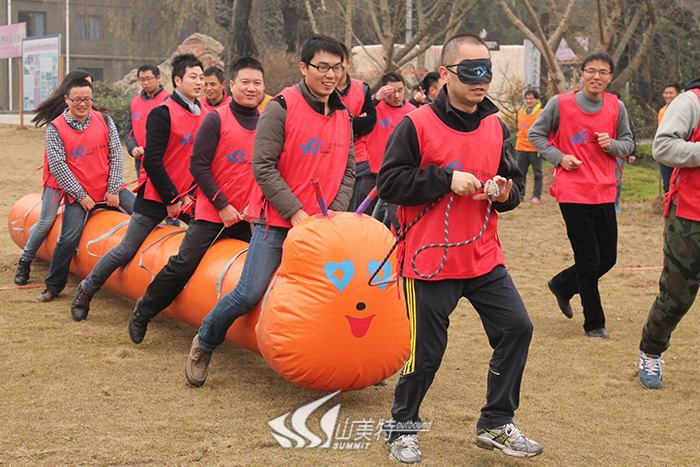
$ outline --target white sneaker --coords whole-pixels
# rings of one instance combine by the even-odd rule
[[[665,363],[661,358],[661,355],[656,355],[646,354],[640,350],[639,373],[640,382],[646,389],[661,389],[663,378],[661,365]]]
[[[411,464],[420,463],[422,460],[422,454],[417,444],[417,436],[414,434],[407,434],[399,436],[390,443],[391,449],[389,457],[405,464]]]
[[[542,453],[543,449],[538,443],[523,436],[519,429],[512,423],[491,429],[478,429],[475,443],[478,447],[490,450],[497,448],[507,455],[520,458],[533,457]]]

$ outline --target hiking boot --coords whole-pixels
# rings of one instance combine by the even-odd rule
[[[606,339],[610,337],[608,331],[604,328],[600,328],[585,332],[586,336],[593,338],[601,338]]]
[[[405,464],[411,464],[420,463],[422,460],[422,454],[417,444],[417,435],[413,434],[404,434],[393,440],[390,444],[391,449],[390,452],[390,458]]]
[[[523,436],[519,429],[512,423],[491,429],[478,429],[477,431],[475,443],[478,447],[490,450],[497,448],[507,455],[522,458],[533,457],[542,453],[543,449],[538,443]]]
[[[15,284],[21,286],[26,285],[28,282],[30,274],[30,268],[31,262],[20,259],[17,264],[18,264],[17,270],[14,279]]]
[[[572,308],[570,304],[570,299],[566,299],[555,291],[552,280],[548,280],[547,284],[550,290],[555,296],[559,307],[562,312],[567,318],[572,319],[573,317],[573,312]]]
[[[186,365],[186,377],[189,384],[195,387],[201,387],[205,382],[208,372],[208,368],[212,354],[212,352],[207,352],[203,351],[198,342],[198,335],[196,335],[193,340],[191,350]]]
[[[148,324],[150,319],[143,315],[140,309],[141,302],[143,297],[140,297],[136,302],[134,310],[128,326],[129,337],[134,344],[138,344],[142,342],[146,333]]]
[[[77,286],[76,294],[71,304],[71,314],[74,321],[81,321],[87,318],[90,307],[91,296],[84,292],[83,288],[84,280]]]
[[[49,302],[51,301],[59,295],[59,293],[47,286],[41,294],[37,297],[37,301],[42,302]]]
[[[661,365],[665,363],[661,358],[661,355],[647,354],[640,350],[639,373],[639,378],[642,385],[648,389],[662,389],[662,370]]]

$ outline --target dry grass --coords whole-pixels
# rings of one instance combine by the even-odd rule
[[[0,320],[2,375],[0,386],[0,465],[25,466],[84,465],[391,465],[384,443],[373,441],[368,450],[352,451],[280,448],[270,434],[267,421],[321,397],[319,393],[295,387],[274,373],[259,356],[225,343],[214,355],[209,379],[203,388],[193,389],[185,383],[183,367],[195,329],[166,317],[156,318],[143,345],[133,346],[125,330],[134,303],[106,290],[95,299],[89,320],[76,324],[70,319],[69,306],[73,290],[69,288],[52,304],[39,304],[34,298],[42,289],[0,291]],[[645,391],[636,379],[637,348],[642,324],[656,292],[659,270],[615,269],[600,281],[611,337],[607,342],[583,337],[580,304],[574,303],[574,320],[563,318],[545,284],[555,271],[571,264],[572,256],[558,208],[548,196],[540,207],[527,205],[500,217],[500,234],[509,267],[536,327],[515,423],[546,448],[543,455],[528,462],[544,466],[597,465],[697,465],[695,442],[700,436],[700,429],[692,417],[698,405],[700,343],[696,334],[700,320],[695,306],[675,332],[671,349],[666,354],[664,390]],[[471,445],[479,409],[484,403],[486,375],[490,350],[476,313],[464,301],[453,315],[448,348],[443,365],[423,405],[422,418],[433,421],[432,430],[419,436],[426,465],[517,465],[522,462]],[[40,190],[40,173],[32,170],[41,163],[43,131],[0,127],[0,157],[2,161],[0,214],[5,220],[12,204],[22,195]],[[662,219],[645,204],[625,204],[621,216],[618,268],[660,266]],[[389,415],[396,375],[386,385],[338,395],[323,407],[341,403],[340,420],[381,419]],[[13,286],[14,265],[20,253],[7,234],[0,234],[0,286]],[[30,284],[41,284],[49,266],[43,261],[34,262]]]

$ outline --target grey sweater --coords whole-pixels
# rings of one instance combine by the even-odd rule
[[[652,149],[654,157],[657,161],[672,167],[700,167],[700,143],[694,143],[688,141],[698,126],[700,119],[700,101],[695,93],[691,91],[686,91],[671,102],[657,130]]]
[[[550,141],[549,136],[551,132],[558,133],[560,119],[558,97],[554,95],[528,132],[528,139],[544,159],[557,166],[565,154],[552,145],[548,145]],[[632,133],[630,129],[627,112],[623,102],[619,101],[620,108],[617,125],[617,139],[611,139],[611,148],[604,151],[611,156],[620,156],[624,157],[632,153],[634,149],[634,142]],[[603,105],[603,99],[593,100],[582,91],[575,94],[576,103],[586,113],[595,113],[601,110]]]

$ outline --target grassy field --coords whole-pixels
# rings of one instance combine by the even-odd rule
[[[258,356],[226,342],[214,356],[206,386],[195,390],[184,381],[184,366],[195,329],[162,315],[155,319],[143,344],[132,345],[125,330],[134,302],[105,290],[95,300],[88,320],[76,324],[70,319],[69,304],[75,289],[70,287],[51,304],[37,303],[35,297],[42,289],[15,289],[12,281],[20,250],[6,233],[0,235],[0,320],[2,375],[0,386],[0,466],[126,465],[143,466],[199,465],[206,466],[395,466],[384,443],[371,436],[359,449],[283,449],[272,436],[267,422],[327,395],[293,386],[279,376]],[[699,404],[700,316],[695,305],[674,333],[671,348],[665,353],[664,388],[659,391],[644,390],[637,379],[638,344],[643,322],[657,292],[664,220],[654,210],[652,188],[658,187],[654,169],[631,166],[626,173],[622,213],[618,215],[619,239],[617,266],[599,281],[611,339],[597,341],[584,337],[580,302],[573,300],[574,319],[563,317],[546,285],[547,279],[572,263],[572,255],[558,207],[546,190],[552,175],[545,176],[545,194],[539,207],[526,204],[499,217],[499,235],[511,274],[526,305],[535,328],[515,421],[525,434],[542,444],[545,453],[527,463],[540,466],[697,466],[696,440],[700,438],[700,429],[693,417]],[[524,463],[472,445],[480,408],[485,402],[486,377],[491,350],[477,314],[466,300],[452,313],[448,348],[441,368],[423,404],[421,418],[432,423],[430,431],[419,435],[425,465],[517,466]],[[39,192],[43,131],[0,126],[1,187],[0,216],[7,217],[10,208],[24,193]],[[376,425],[389,416],[396,379],[393,375],[385,385],[337,395],[321,407],[320,413],[341,404],[334,442],[340,440],[344,427],[355,427],[348,441],[358,436],[359,426],[365,426],[364,435],[373,435]],[[33,264],[30,285],[41,286],[49,265],[40,259]],[[308,427],[319,434],[318,414],[314,413]],[[129,162],[127,180],[133,180],[133,167]],[[80,280],[71,275],[70,285]]]

